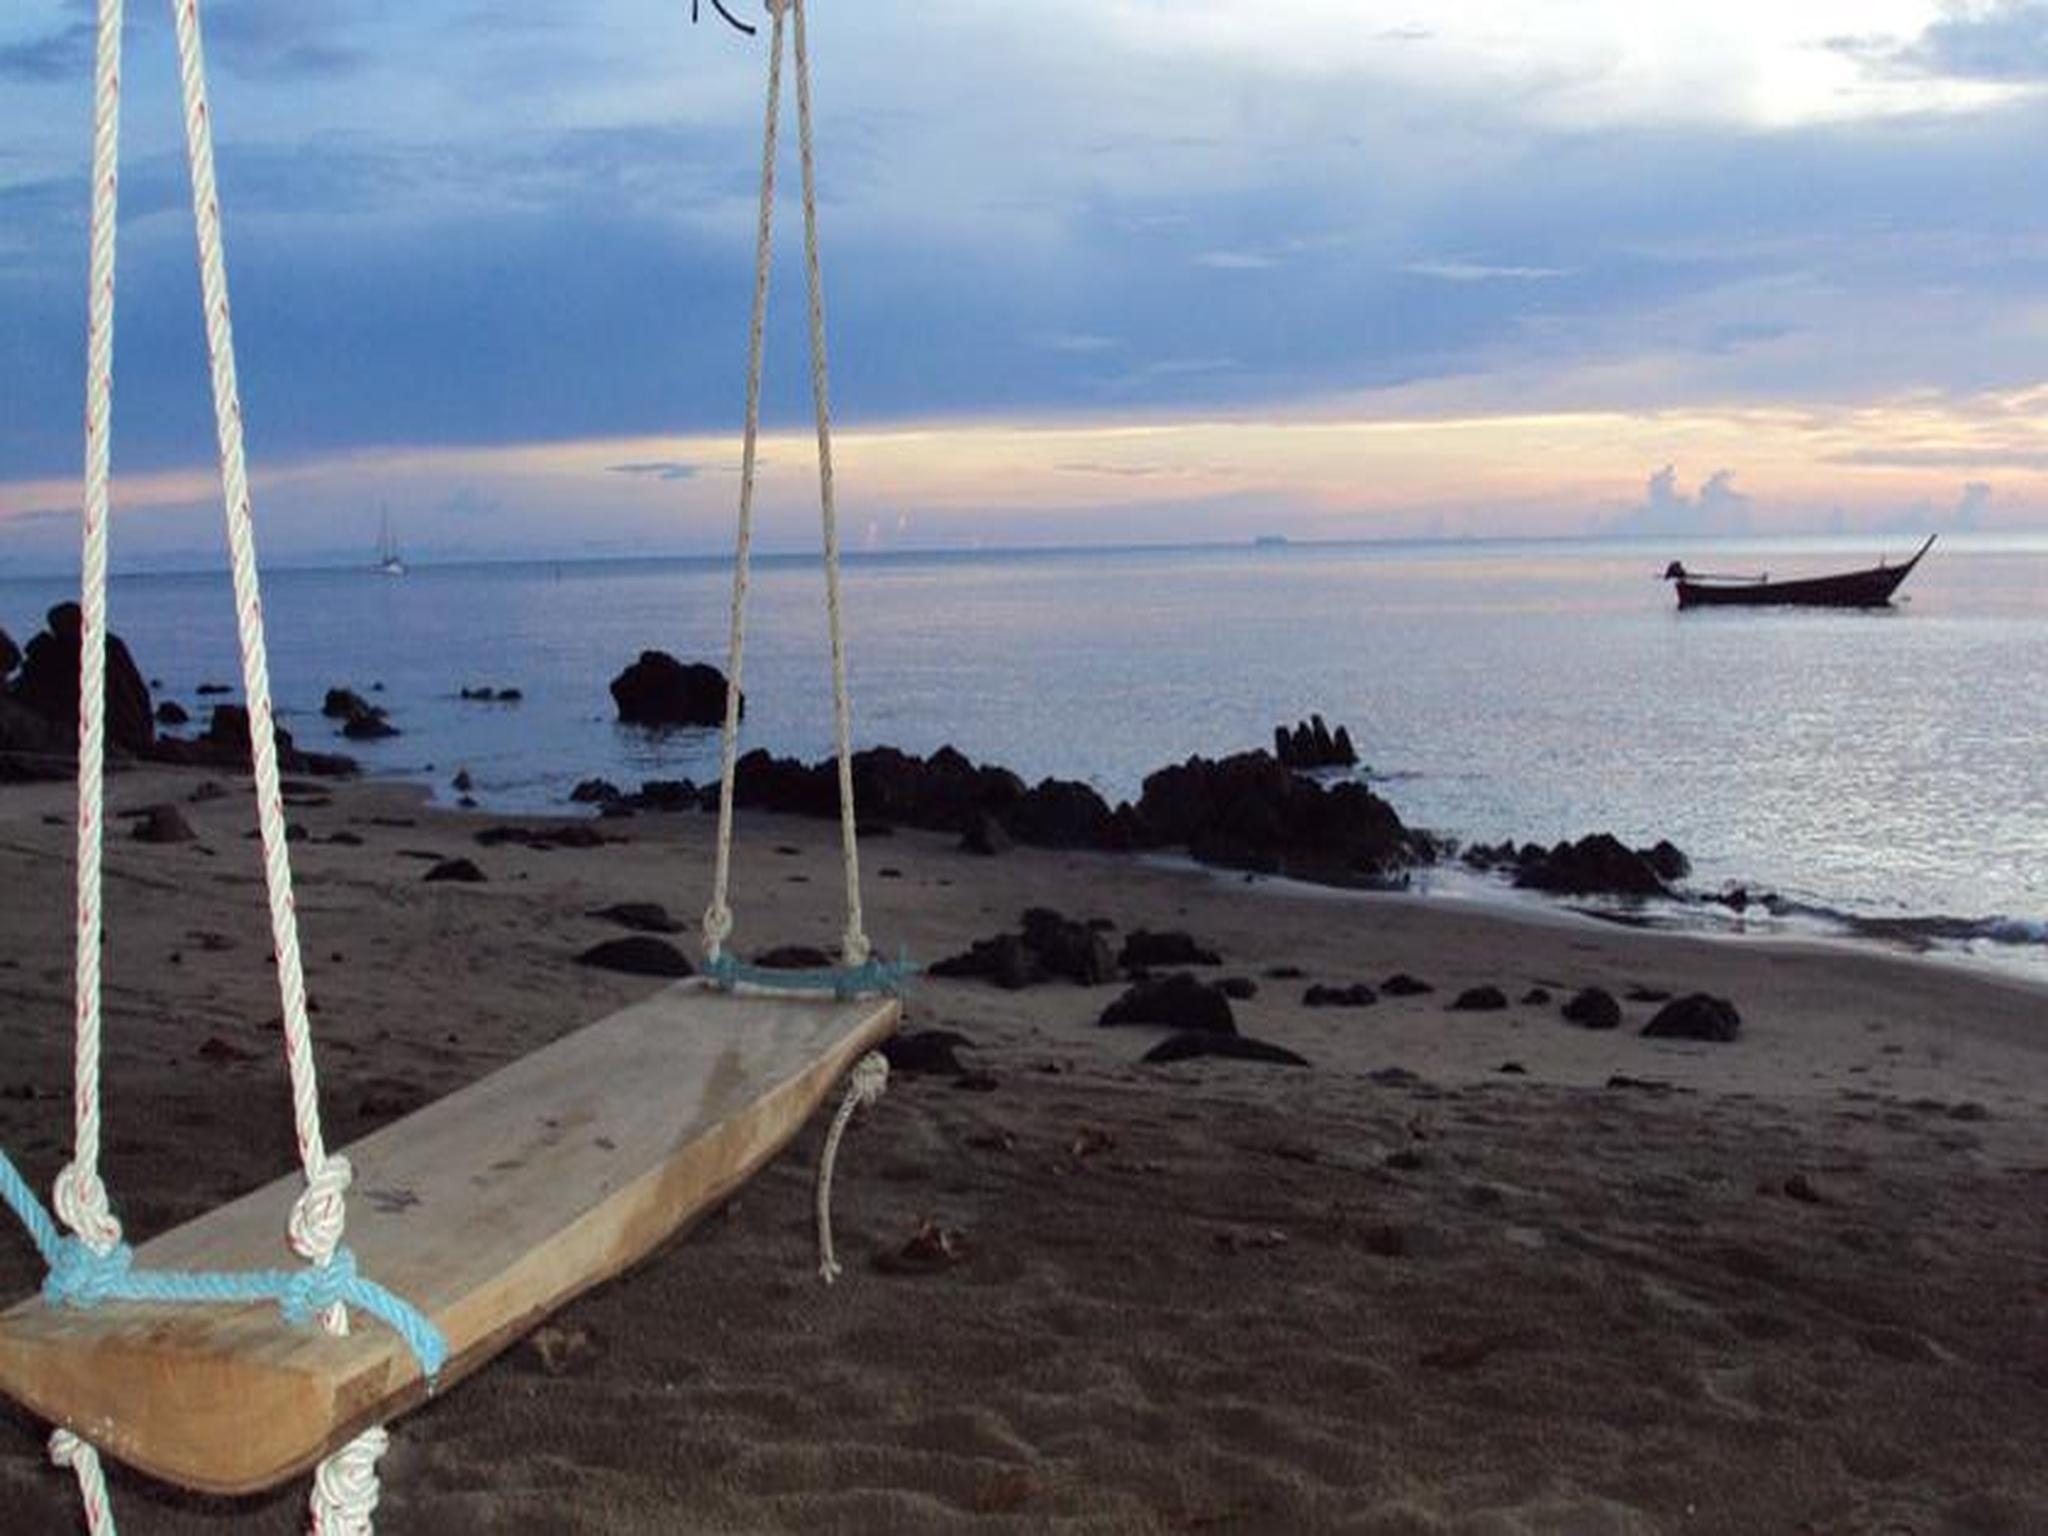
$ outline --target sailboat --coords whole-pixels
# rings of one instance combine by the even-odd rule
[[[387,508],[382,510],[377,556],[377,570],[387,576],[404,576],[407,568],[400,555]]]

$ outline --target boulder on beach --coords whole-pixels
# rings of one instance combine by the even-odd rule
[[[1508,999],[1499,987],[1488,984],[1465,989],[1447,1006],[1450,1011],[1498,1011],[1508,1007]]]
[[[422,877],[424,882],[483,883],[488,879],[480,867],[467,858],[457,857],[436,862]]]
[[[1189,933],[1179,930],[1153,932],[1137,928],[1128,934],[1118,956],[1118,964],[1124,968],[1138,969],[1159,966],[1220,965],[1222,957],[1218,952],[1197,942]]]
[[[18,646],[4,628],[0,628],[0,683],[4,683],[14,672],[21,662],[22,654]]]
[[[56,728],[62,752],[75,754],[83,616],[78,603],[64,601],[48,610],[47,629],[29,638],[9,691],[13,702]],[[122,639],[110,633],[105,640],[105,740],[117,751],[146,754],[155,742],[155,721],[149,690]]]
[[[673,978],[687,977],[693,974],[693,967],[680,950],[660,939],[647,935],[634,935],[598,943],[575,956],[578,964],[634,975]]]
[[[136,818],[132,835],[136,841],[153,844],[171,844],[195,841],[198,835],[189,821],[175,805],[161,804],[149,808]]]
[[[1739,1014],[1730,1000],[1703,993],[1694,993],[1666,1004],[1641,1031],[1643,1037],[1692,1040],[1725,1043],[1735,1041],[1742,1025]]]
[[[1162,1025],[1175,1029],[1227,1034],[1236,1034],[1235,1018],[1228,999],[1221,990],[1184,971],[1134,984],[1104,1010],[1097,1023],[1103,1027],[1130,1025]]]
[[[1303,1007],[1318,1008],[1333,1007],[1356,1008],[1374,1005],[1378,999],[1374,989],[1363,983],[1340,986],[1332,986],[1316,983],[1306,987],[1301,1000]]]
[[[157,705],[155,715],[158,724],[164,726],[182,726],[190,722],[190,715],[183,706],[173,700],[164,700]]]
[[[1145,1062],[1159,1064],[1206,1057],[1245,1060],[1304,1067],[1312,1065],[1308,1060],[1290,1049],[1248,1036],[1182,1029],[1157,1042],[1141,1059]]]
[[[668,934],[683,932],[683,925],[673,919],[662,904],[649,901],[629,901],[616,903],[587,913],[592,917],[608,921],[637,932]]]
[[[1410,997],[1433,993],[1435,989],[1432,984],[1405,972],[1397,972],[1387,978],[1380,989],[1387,995],[1394,997]]]
[[[1018,990],[1056,977],[1089,987],[1115,979],[1117,966],[1101,931],[1090,923],[1071,920],[1048,908],[1032,908],[1023,914],[1021,932],[1000,934],[974,943],[969,950],[929,966],[928,975],[944,978],[980,978],[1006,990]]]
[[[727,708],[728,680],[718,668],[707,663],[683,663],[664,651],[648,650],[609,683],[621,722],[653,727],[722,726]],[[740,702],[740,715],[745,716],[744,696]]]
[[[1587,987],[1576,993],[1562,1008],[1562,1016],[1568,1021],[1588,1029],[1605,1030],[1617,1028],[1622,1021],[1620,1006],[1610,993],[1600,987]]]

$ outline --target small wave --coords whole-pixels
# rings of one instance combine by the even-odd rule
[[[1918,948],[1978,942],[2013,946],[2048,945],[2048,920],[2019,918],[2002,915],[1974,918],[1937,914],[1894,917],[1878,917],[1774,897],[1766,899],[1764,904],[1773,915],[1817,919],[1837,925],[1856,936],[1906,944]]]

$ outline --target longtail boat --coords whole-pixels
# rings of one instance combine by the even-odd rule
[[[1900,566],[1890,566],[1881,561],[1876,567],[1832,575],[1774,581],[1767,575],[1739,576],[1689,572],[1678,560],[1669,565],[1662,579],[1676,582],[1679,609],[1703,606],[1750,606],[1791,605],[1848,608],[1874,608],[1888,606],[1894,592],[1934,544],[1936,535],[1931,535],[1913,557]]]

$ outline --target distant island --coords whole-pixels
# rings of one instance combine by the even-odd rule
[[[1288,536],[1277,534],[1264,534],[1253,537],[1253,545],[1257,548],[1277,548],[1289,546],[1290,541]]]

